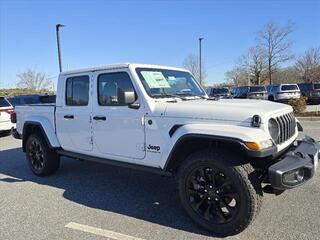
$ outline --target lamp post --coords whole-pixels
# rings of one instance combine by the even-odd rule
[[[66,26],[62,24],[56,24],[56,33],[57,43],[58,53],[59,67],[59,71],[62,72],[62,67],[61,54],[60,43],[59,28]]]
[[[199,39],[199,81],[201,86],[202,84],[202,44],[201,44],[203,39],[205,38],[201,37]]]

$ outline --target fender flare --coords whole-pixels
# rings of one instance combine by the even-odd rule
[[[28,135],[29,134],[26,134],[28,127],[33,126],[37,126],[40,130],[43,136],[46,141],[47,145],[52,149],[60,149],[61,147],[59,142],[55,134],[55,133],[54,129],[48,126],[46,127],[45,128],[41,122],[28,120],[28,121],[25,122],[23,126],[22,137],[22,142],[23,150],[25,153],[26,149],[26,143]],[[49,135],[51,137],[48,137],[48,133]]]
[[[201,138],[211,140],[226,142],[233,143],[239,145],[247,155],[248,157],[259,158],[270,156],[271,156],[277,152],[277,150],[276,146],[273,146],[269,148],[259,151],[253,151],[249,149],[244,145],[244,141],[240,139],[236,138],[223,136],[215,135],[200,134],[190,133],[191,134],[186,134],[181,136],[175,143],[168,157],[163,169],[168,170],[170,166],[171,163],[175,161],[173,156],[175,152],[180,146],[185,141],[191,138]]]

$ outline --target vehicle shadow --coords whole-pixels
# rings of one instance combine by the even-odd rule
[[[143,172],[112,166],[76,160],[68,158],[62,158],[60,170],[55,174],[47,177],[38,177],[32,174],[27,165],[24,154],[20,148],[0,151],[0,174],[6,175],[1,181],[9,183],[29,181],[62,189],[64,189],[63,197],[69,200],[89,207],[117,213],[151,222],[172,228],[207,236],[212,236],[207,232],[202,230],[196,226],[186,214],[180,205],[174,179]]]

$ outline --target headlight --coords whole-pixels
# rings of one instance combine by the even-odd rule
[[[279,125],[275,119],[271,118],[268,123],[268,127],[270,135],[275,142],[278,138],[280,134],[280,129]]]

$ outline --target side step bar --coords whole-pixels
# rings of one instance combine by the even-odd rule
[[[100,163],[112,165],[114,166],[127,168],[158,174],[164,176],[168,176],[168,177],[172,176],[172,173],[168,171],[165,171],[159,168],[152,167],[129,163],[102,158],[90,156],[82,154],[72,152],[63,150],[57,150],[56,153],[62,156],[70,157],[75,159],[79,159],[87,161],[95,162]]]

